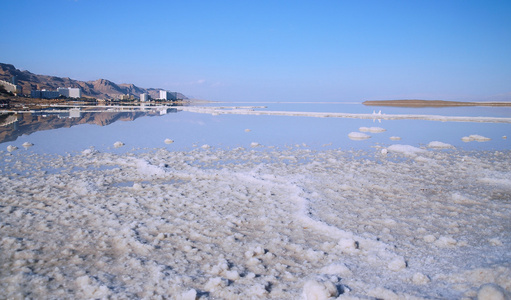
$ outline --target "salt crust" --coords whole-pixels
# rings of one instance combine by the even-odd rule
[[[359,131],[364,132],[378,133],[385,132],[386,130],[386,129],[379,127],[361,127],[360,126]]]
[[[426,146],[429,148],[442,148],[446,149],[451,148],[455,148],[450,144],[449,144],[437,141],[432,141]]]
[[[175,299],[242,298],[298,299],[359,298],[375,297],[389,299],[486,297],[490,295],[506,295],[511,289],[511,238],[507,226],[511,209],[507,179],[511,173],[511,157],[509,151],[497,154],[487,152],[465,153],[426,150],[404,145],[394,145],[387,148],[395,155],[367,159],[376,153],[333,150],[312,151],[302,146],[283,150],[260,147],[253,149],[215,149],[207,147],[186,152],[170,152],[164,149],[134,154],[101,153],[91,148],[70,156],[28,155],[24,152],[4,153],[0,174],[2,201],[0,207],[0,287],[5,298],[157,298],[161,296]],[[421,155],[423,160],[395,160],[396,155]]]
[[[370,138],[371,136],[364,133],[358,132],[350,132],[348,135],[349,138],[353,140],[362,140]]]

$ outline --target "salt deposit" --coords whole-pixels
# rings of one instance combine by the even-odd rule
[[[164,140],[165,144],[170,144],[174,143],[174,141],[170,139],[169,140],[168,138]]]
[[[7,151],[10,152],[14,151],[18,149],[17,147],[12,145],[8,145],[7,147]]]
[[[486,137],[479,135],[469,135],[471,136],[462,137],[462,140],[465,142],[469,142],[473,141],[484,142],[491,140],[491,138]]]
[[[124,144],[125,143],[118,141],[114,143],[114,147],[117,148],[124,146]]]
[[[353,140],[362,140],[370,138],[371,136],[364,133],[358,132],[350,132],[348,135],[349,138]]]
[[[401,140],[401,137],[396,136],[392,136],[388,139],[396,141],[398,140]]]
[[[426,146],[429,148],[441,148],[445,149],[450,148],[455,148],[451,145],[443,142],[436,141],[432,141]]]
[[[385,132],[386,130],[386,129],[379,127],[361,127],[360,126],[359,131],[364,132],[378,133]]]
[[[33,144],[29,142],[25,142],[21,145],[25,148],[28,148],[34,145],[35,144]]]
[[[270,147],[223,149],[205,145],[189,151],[171,152],[164,148],[125,154],[98,152],[93,147],[71,155],[43,155],[27,151],[1,152],[0,178],[0,287],[3,298],[118,298],[225,299],[372,299],[446,299],[506,297],[511,290],[511,234],[509,219],[511,212],[511,152],[474,152],[427,150],[407,145],[390,145],[386,157],[380,154],[381,150],[349,151],[338,149],[311,150],[304,146],[281,149]]]

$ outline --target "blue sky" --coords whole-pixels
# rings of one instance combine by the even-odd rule
[[[146,1],[58,0],[40,1],[2,1],[0,62],[14,64],[17,68],[39,74],[62,76],[85,81],[103,78],[119,83],[131,83],[143,87],[162,88],[198,98],[219,101],[359,101],[377,99],[511,100],[511,1],[473,1],[467,0],[417,1],[197,1]]]

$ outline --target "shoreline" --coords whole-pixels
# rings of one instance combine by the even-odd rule
[[[472,102],[456,101],[434,100],[425,100],[408,99],[404,100],[369,100],[362,103],[363,105],[372,106],[384,106],[407,107],[443,107],[466,106],[502,106],[511,107],[511,102]]]

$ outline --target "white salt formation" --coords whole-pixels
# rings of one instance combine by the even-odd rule
[[[364,132],[378,133],[385,132],[386,130],[386,129],[379,127],[361,127],[360,126],[359,131]]]
[[[25,142],[21,145],[25,148],[28,148],[34,145],[35,144],[33,144],[29,142]]]
[[[0,153],[0,289],[3,299],[65,299],[69,298],[132,299],[375,299],[506,299],[511,289],[511,233],[509,229],[511,210],[511,152],[470,152],[427,150],[406,145],[388,146],[388,155],[382,156],[379,149],[364,151],[347,151],[336,149],[311,150],[304,146],[281,149],[270,147],[224,149],[200,146],[188,152],[172,152],[162,149],[124,154],[98,152],[91,148],[72,155],[41,155],[24,151]]]
[[[167,144],[171,144],[175,142],[171,139],[167,139],[169,138],[165,139],[164,142]]]
[[[429,148],[444,148],[442,149],[455,148],[452,145],[445,143],[437,141],[432,141],[426,146]]]
[[[18,149],[17,147],[12,145],[8,145],[7,147],[7,151],[10,152],[12,152]]]
[[[475,141],[480,142],[485,142],[491,140],[491,138],[486,137],[479,135],[471,135],[467,137],[462,137],[462,141],[467,142]]]
[[[370,138],[371,136],[364,133],[358,132],[352,132],[348,134],[348,137],[353,140],[362,140]]]
[[[114,143],[114,147],[117,148],[124,146],[124,144],[125,143],[118,141]]]

